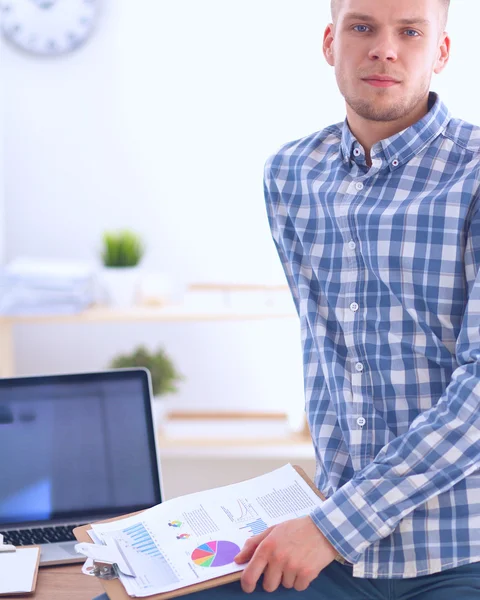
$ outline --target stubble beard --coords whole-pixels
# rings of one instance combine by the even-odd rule
[[[377,88],[373,90],[378,93],[378,103],[375,102],[375,94],[373,94],[371,100],[366,100],[355,95],[342,93],[347,103],[356,114],[366,120],[374,122],[389,122],[399,120],[409,115],[422,100],[425,96],[426,91],[422,91],[409,99],[402,97],[389,101],[383,100],[388,94],[392,94],[392,88]]]

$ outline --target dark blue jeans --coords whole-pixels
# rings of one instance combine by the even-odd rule
[[[244,594],[239,582],[184,596],[190,600],[228,600],[241,597],[245,599],[260,600],[280,599],[285,600],[480,600],[480,562],[451,569],[442,572],[415,578],[401,579],[369,579],[353,578],[353,567],[332,561],[310,585],[308,589],[302,592],[281,587],[272,593],[265,592],[262,587],[262,580],[260,579],[253,594]],[[94,600],[109,600],[105,594]]]

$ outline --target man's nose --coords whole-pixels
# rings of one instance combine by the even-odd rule
[[[378,60],[394,62],[398,59],[398,53],[393,43],[391,36],[386,35],[377,39],[375,43],[369,52],[369,58],[373,60]]]

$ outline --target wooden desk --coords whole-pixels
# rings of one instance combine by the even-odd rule
[[[81,573],[81,564],[69,565],[53,567],[41,567],[39,571],[35,593],[31,595],[13,596],[4,596],[1,600],[18,600],[22,598],[26,600],[31,598],[37,600],[90,600],[103,593],[103,588],[100,582],[97,578],[88,576]]]

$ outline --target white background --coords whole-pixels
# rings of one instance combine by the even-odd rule
[[[185,282],[214,281],[284,283],[284,277],[267,226],[262,184],[264,161],[279,145],[345,119],[344,101],[337,90],[333,69],[326,64],[322,52],[323,31],[330,20],[329,0],[104,0],[96,31],[84,47],[69,56],[52,59],[32,57],[3,42],[2,50],[4,211],[0,197],[0,225],[5,230],[0,242],[0,260],[9,260],[21,255],[97,260],[102,231],[129,226],[143,235],[149,248],[143,264]],[[219,407],[302,411],[303,391],[298,325],[296,318],[278,321],[231,323],[138,324],[18,326],[15,333],[17,373],[22,374],[61,372],[104,368],[116,352],[127,352],[140,342],[152,348],[163,344],[187,378],[178,397],[179,406]],[[447,29],[452,37],[452,56],[445,72],[432,80],[432,89],[440,93],[454,115],[479,124],[478,81],[474,69],[477,58],[476,38],[480,4],[471,0],[454,0]]]

